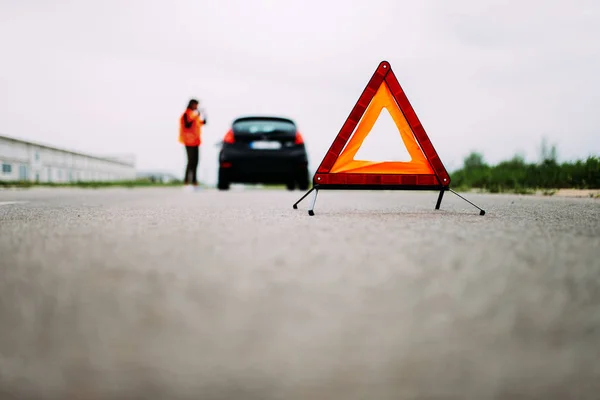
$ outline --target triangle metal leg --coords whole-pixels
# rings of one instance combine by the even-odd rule
[[[442,200],[444,195],[444,193],[447,189],[446,190],[445,188],[440,191],[437,202],[435,208],[437,210],[439,210],[441,205]]]
[[[486,214],[485,210],[484,210],[456,192],[451,189],[447,189],[451,192],[457,196],[462,199],[476,208],[480,210],[480,215],[482,216]],[[441,199],[441,194],[440,197]]]
[[[314,209],[316,202],[318,193],[318,189],[315,189],[315,191],[308,213],[310,216],[314,216]]]
[[[313,187],[306,193],[293,205],[293,209],[298,209],[298,204],[304,200],[308,195],[316,189]]]

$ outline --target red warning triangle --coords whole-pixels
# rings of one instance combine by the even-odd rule
[[[448,174],[388,62],[383,60],[376,70],[321,163],[313,179],[314,187],[327,188],[347,188],[364,189],[379,188],[402,189],[434,189],[447,188],[451,182]],[[356,160],[355,157],[364,141],[369,134],[384,109],[388,111],[411,158],[408,162],[391,161],[377,162],[366,160]]]

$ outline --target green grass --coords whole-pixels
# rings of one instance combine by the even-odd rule
[[[269,190],[276,189],[284,190],[286,189],[286,185],[282,184],[262,184],[264,185],[260,185],[265,189],[271,189]],[[257,185],[256,187],[258,187]]]
[[[60,183],[33,182],[29,181],[0,181],[0,188],[16,188],[21,189],[41,187],[52,188],[84,188],[89,189],[112,188],[131,188],[154,187],[174,187],[183,185],[183,181],[175,181],[167,183],[154,182],[146,179],[140,179],[138,180],[121,181],[99,182],[82,182]],[[286,190],[286,185],[276,184],[266,184],[264,185],[249,185],[248,188],[275,190]],[[200,183],[201,188],[209,186]]]
[[[509,160],[501,162],[496,165],[488,165],[484,162],[482,154],[472,152],[464,161],[463,167],[451,174],[452,186],[460,190],[480,189],[487,192],[496,193],[504,193],[533,194],[540,190],[544,195],[551,196],[559,189],[600,189],[600,157],[591,156],[586,159],[573,162],[558,163],[555,159],[545,159],[539,163],[526,163],[522,156],[516,156]]]
[[[113,188],[124,187],[128,188],[145,187],[169,187],[182,185],[182,182],[176,181],[165,183],[155,182],[145,179],[140,179],[138,180],[121,181],[99,182],[83,182],[61,183],[51,183],[22,181],[0,181],[0,187],[9,188],[26,188],[41,187],[64,188],[88,188],[92,189],[103,188]]]

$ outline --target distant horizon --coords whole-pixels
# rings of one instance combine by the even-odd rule
[[[124,153],[100,154],[82,152],[72,148],[61,148],[50,143],[40,141],[12,135],[7,135],[3,132],[0,132],[0,137],[26,142],[48,148],[85,156],[108,159],[116,157],[133,156],[137,159],[137,155]],[[501,162],[509,161],[517,157],[522,157],[528,163],[534,163],[542,161],[539,153],[534,156],[528,156],[520,152],[516,152],[501,159],[496,162],[487,161],[485,153],[473,150],[465,154],[460,162],[457,166],[450,167],[442,160],[447,170],[451,173],[460,170],[463,166],[464,159],[473,153],[478,153],[482,155],[484,161],[489,165],[496,165]],[[178,178],[183,176],[183,171],[176,171],[158,167],[139,168],[136,161],[135,166],[137,173],[154,173],[169,174]],[[569,159],[561,157],[560,148],[556,147],[557,153],[557,162],[561,163],[581,161],[584,161],[591,157],[599,157],[600,154],[589,154],[585,156],[570,158]],[[310,162],[309,171],[311,176],[314,175],[321,160],[320,160],[313,166]],[[211,184],[216,183],[217,177],[215,173],[214,179],[207,181]],[[545,138],[540,139],[540,150]],[[555,144],[547,142],[547,146],[554,146]],[[215,172],[218,168],[218,164],[215,164]],[[203,182],[208,182],[204,179]]]

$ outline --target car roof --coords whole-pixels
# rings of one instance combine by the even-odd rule
[[[275,116],[261,115],[256,115],[254,116],[245,116],[237,118],[233,121],[233,125],[234,124],[238,122],[248,121],[259,120],[266,121],[264,120],[271,121],[275,121],[286,122],[291,123],[295,125],[295,123],[292,119],[284,117]]]

